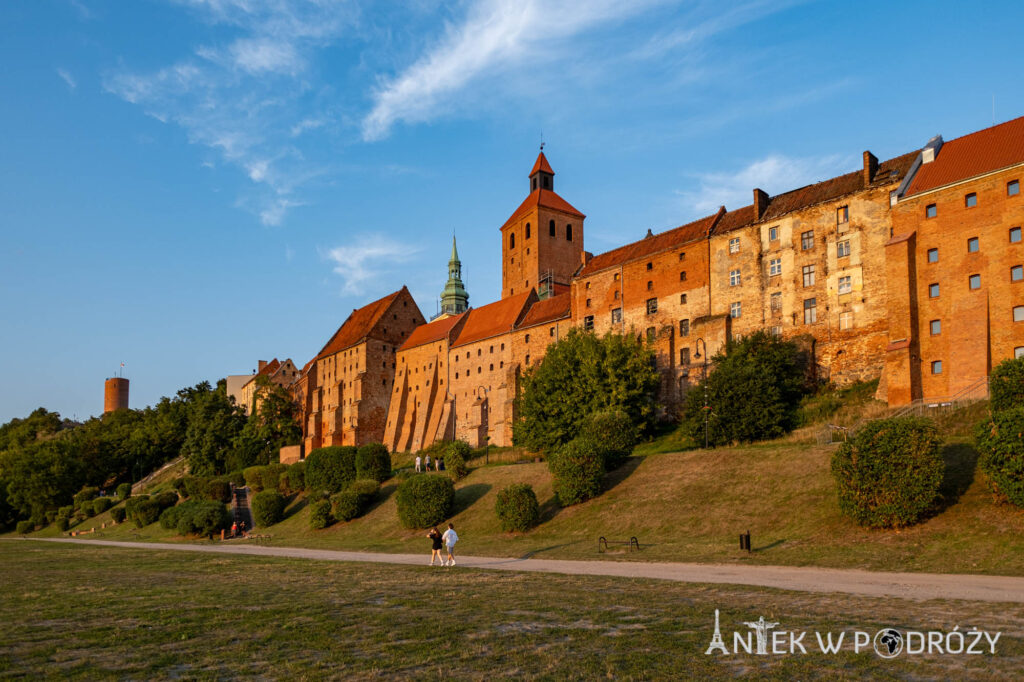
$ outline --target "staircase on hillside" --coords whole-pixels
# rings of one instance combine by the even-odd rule
[[[866,424],[876,420],[909,416],[938,416],[952,413],[988,398],[989,392],[989,378],[986,376],[976,381],[949,398],[916,399],[909,404],[882,416],[868,419],[862,419],[848,427],[831,424],[827,424],[819,433],[819,444],[833,444],[847,440]]]
[[[233,521],[241,528],[243,521],[247,531],[251,532],[254,527],[253,519],[249,503],[248,487],[235,487],[233,490],[233,499],[232,503]]]

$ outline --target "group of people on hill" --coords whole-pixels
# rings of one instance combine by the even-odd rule
[[[432,552],[430,564],[433,567],[435,559],[439,560],[441,566],[455,566],[454,547],[458,540],[458,536],[454,528],[453,524],[449,523],[446,531],[442,534],[435,525],[426,536],[432,541]],[[442,549],[446,549],[447,557],[442,556]]]
[[[415,459],[415,472],[431,471],[432,463],[435,468],[434,471],[444,471],[445,468],[443,456],[433,461],[428,453],[424,459],[417,455]]]

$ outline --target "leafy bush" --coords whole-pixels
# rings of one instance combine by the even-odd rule
[[[230,517],[224,504],[216,501],[192,499],[163,511],[160,517],[160,523],[163,528],[170,530],[176,530],[182,535],[210,536],[229,525]]]
[[[98,497],[92,501],[93,511],[94,515],[98,515],[105,512],[113,506],[113,500],[108,497]]]
[[[990,419],[979,424],[976,431],[976,443],[979,453],[978,467],[985,473],[990,488],[996,496],[1020,507],[1024,507],[1024,406],[993,412]]]
[[[16,533],[24,535],[33,532],[35,528],[35,524],[31,521],[27,520],[17,521],[16,529]]]
[[[152,499],[160,506],[161,510],[170,507],[175,506],[179,500],[178,494],[174,491],[163,491],[156,494]]]
[[[251,505],[255,524],[260,527],[266,527],[271,526],[281,521],[286,504],[285,498],[275,490],[265,490],[253,496]]]
[[[226,477],[219,477],[208,480],[205,495],[205,499],[222,503],[227,503],[231,501],[232,497],[231,481]]]
[[[45,515],[46,523],[49,524],[54,522],[57,516],[57,510],[46,510]]]
[[[124,522],[126,518],[126,509],[122,506],[118,506],[111,509],[111,518],[115,523],[119,524]]]
[[[127,515],[138,528],[142,528],[151,524],[157,520],[161,514],[162,508],[156,500],[147,495],[129,497],[125,504],[125,510]]]
[[[918,521],[935,505],[944,476],[945,464],[940,452],[941,441],[933,422],[927,418],[907,417],[872,421],[861,428],[852,439],[841,444],[833,456],[831,467],[836,483],[841,511],[863,526],[877,528],[908,526]]]
[[[806,392],[806,357],[793,342],[781,340],[763,331],[732,341],[712,359],[713,367],[706,379],[689,391],[684,401],[681,427],[684,434],[700,444],[705,441],[705,415],[707,411],[707,431],[709,445],[724,445],[733,442],[749,442],[777,438],[791,431],[798,424],[800,400]],[[706,383],[709,411],[704,409]]]
[[[331,446],[313,450],[305,460],[305,482],[307,490],[321,490],[333,493],[341,491],[352,481],[356,479],[356,458],[357,448],[350,446]]]
[[[64,516],[68,518],[72,517],[75,511],[73,505],[66,505],[68,506],[63,506],[58,509],[58,516]]]
[[[208,482],[206,478],[197,476],[186,476],[181,479],[182,485],[176,488],[177,492],[183,497],[191,499],[201,499],[206,496]]]
[[[159,520],[161,527],[167,530],[174,530],[177,526],[178,521],[184,512],[186,512],[189,506],[196,502],[192,500],[188,500],[176,506],[165,509],[160,515]]]
[[[553,488],[560,506],[565,507],[580,503],[597,496],[601,493],[605,471],[603,456],[587,438],[577,438],[563,446],[547,461],[553,474]]]
[[[263,468],[261,476],[261,481],[264,489],[271,490],[277,490],[280,485],[280,476],[288,469],[288,465],[277,463],[271,463]]]
[[[234,483],[235,486],[240,488],[245,487],[246,483],[243,470],[237,470],[232,472],[226,475],[230,482]]]
[[[289,494],[301,491],[305,489],[305,478],[304,474],[305,466],[305,461],[294,462],[286,471],[281,474],[279,487],[282,492]]]
[[[407,528],[427,528],[439,523],[448,517],[454,497],[454,484],[448,476],[428,474],[411,477],[401,484],[396,493],[396,501],[400,522]]]
[[[127,499],[131,496],[132,484],[126,482],[121,484],[117,486],[116,491],[116,495],[118,499],[122,501]]]
[[[1007,359],[1000,363],[991,371],[989,383],[990,401],[990,410],[999,411],[1024,405],[1024,357],[1013,359]]]
[[[252,492],[257,493],[265,489],[263,478],[266,466],[252,466],[243,470],[246,485],[247,485]]]
[[[59,516],[55,518],[55,523],[58,530],[62,532],[67,531],[69,528],[70,522],[67,516]]]
[[[633,335],[608,334],[602,338],[574,328],[562,339],[549,347],[541,363],[527,370],[522,377],[523,388],[517,397],[515,414],[520,415],[513,425],[515,443],[534,451],[552,452],[578,435],[586,414],[610,408],[617,408],[625,412],[641,433],[653,426],[657,412],[656,396],[662,380],[653,365],[653,352]]]
[[[592,443],[600,452],[604,461],[605,470],[611,471],[622,465],[631,454],[637,441],[636,430],[628,415],[623,410],[603,410],[587,416],[581,429],[580,437]]]
[[[469,472],[467,462],[472,452],[470,446],[464,441],[457,440],[450,443],[444,453],[444,457],[445,471],[455,480],[459,480],[465,477]]]
[[[333,504],[333,515],[337,520],[346,522],[364,514],[379,492],[379,483],[371,479],[357,479],[347,489],[330,497]]]
[[[93,500],[87,500],[80,503],[79,510],[85,517],[90,518],[96,515]]]
[[[356,477],[360,479],[371,479],[380,483],[386,481],[391,475],[391,457],[386,447],[378,443],[370,443],[359,448],[356,455]]]
[[[309,519],[311,528],[317,530],[325,528],[332,524],[334,520],[331,513],[332,505],[329,500],[320,499],[310,503],[309,507],[310,511]]]
[[[495,512],[501,523],[502,529],[507,532],[525,532],[536,526],[539,521],[539,506],[535,492],[529,484],[518,483],[507,486],[498,493],[495,505]]]
[[[98,488],[89,486],[90,487],[84,487],[77,493],[73,496],[74,507],[77,509],[81,507],[84,502],[91,500],[98,496],[99,492]]]

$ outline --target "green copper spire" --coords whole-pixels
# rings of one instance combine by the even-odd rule
[[[453,237],[452,251],[448,266],[449,278],[441,294],[441,315],[454,315],[464,312],[468,307],[468,294],[461,279],[461,264],[458,255],[455,237]]]

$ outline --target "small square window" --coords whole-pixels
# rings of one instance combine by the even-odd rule
[[[839,327],[840,331],[845,331],[851,329],[853,326],[853,313],[849,311],[840,313],[839,318]]]
[[[938,375],[942,373],[942,361],[931,361],[931,373],[934,375]]]
[[[849,210],[848,206],[842,206],[837,209],[837,224],[839,225],[847,223],[849,218]]]
[[[1018,265],[1011,267],[1011,281],[1020,281],[1024,280],[1024,266]]]
[[[679,332],[680,336],[688,336],[690,331],[690,319],[679,320]]]
[[[741,317],[741,302],[732,302],[730,305],[730,318],[737,318]]]
[[[679,260],[681,261],[685,260],[686,254],[685,252],[680,252],[679,256]]]
[[[931,335],[939,335],[941,332],[941,320],[931,320],[929,324],[930,332]]]
[[[592,331],[594,327],[594,315],[584,316],[584,330],[588,331]]]
[[[653,281],[648,281],[646,287],[648,291],[652,291],[653,289]]]
[[[585,288],[588,290],[589,290],[591,286],[591,282],[587,281],[585,284]]]
[[[1018,195],[1020,191],[1019,184],[1019,180],[1014,180],[1007,183],[1007,196],[1013,196]]]
[[[555,327],[551,327],[550,329],[549,327],[549,335],[550,337],[554,337],[555,335]]]
[[[852,293],[852,276],[840,276],[838,282],[838,291],[840,295]]]
[[[980,289],[981,285],[981,279],[980,274],[973,274],[969,276],[969,288],[972,290]]]
[[[929,263],[933,263],[938,262],[939,256],[939,252],[937,248],[931,248],[933,249],[928,249],[927,254],[927,259]]]
[[[729,282],[730,286],[736,286],[740,285],[741,281],[740,269],[735,269],[730,271],[729,276]]]
[[[811,298],[809,299],[805,299],[803,303],[804,317],[804,324],[812,324],[816,322],[816,298]]]
[[[652,262],[648,262],[646,265],[646,269],[650,272],[653,268],[653,264]]]
[[[646,300],[646,308],[647,314],[653,314],[657,312],[658,307],[657,302],[657,298],[652,298]]]
[[[620,273],[614,273],[613,278],[614,281],[619,281],[620,279]]]
[[[1024,357],[1024,346],[1014,347],[1014,358],[1017,359]]]
[[[979,252],[979,240],[976,236],[968,239],[968,243],[967,244],[969,253]]]
[[[617,288],[613,293],[613,297],[615,300],[619,300],[620,296],[620,292]]]
[[[769,266],[769,275],[774,276],[781,275],[782,271],[781,264],[781,259],[777,258],[775,259],[770,259]]]
[[[778,241],[778,227],[770,227],[769,230],[769,241]]]
[[[683,305],[687,304],[687,294],[684,293],[680,295],[680,304],[684,304]]]
[[[613,324],[621,323],[622,319],[622,308],[616,308],[611,311],[611,320]]]
[[[801,234],[801,246],[802,250],[808,250],[814,248],[814,234],[813,230],[809,230],[811,231],[806,231]]]
[[[680,274],[680,281],[686,281],[687,279],[687,275],[686,271],[681,271]]]
[[[1013,322],[1024,322],[1024,306],[1015,306],[1013,309]]]
[[[850,254],[850,244],[849,240],[844,240],[837,243],[837,258],[848,257]]]
[[[770,295],[770,305],[771,311],[776,312],[780,312],[782,309],[782,296],[781,292],[775,292]]]
[[[936,204],[930,204],[926,206],[926,218],[932,218],[936,217],[937,213],[937,209]]]
[[[976,193],[970,193],[965,196],[965,207],[973,207],[977,205],[977,197]]]
[[[588,298],[585,302],[585,307],[590,309],[592,300]]]
[[[1022,233],[1020,227],[1014,227],[1009,230],[1009,239],[1011,243],[1017,243],[1021,242]]]
[[[740,249],[740,239],[737,237],[729,239],[729,253],[738,253]]]
[[[937,283],[930,284],[928,289],[930,298],[935,298],[939,297],[940,291],[940,285]]]

